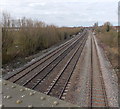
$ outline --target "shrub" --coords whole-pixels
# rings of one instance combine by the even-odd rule
[[[21,19],[15,19],[11,18],[9,14],[5,14],[4,12],[2,21],[3,23],[3,29],[2,33],[3,41],[2,51],[3,57],[3,64],[8,62],[12,60],[17,57],[23,57],[31,55],[35,53],[36,53],[41,50],[46,49],[59,42],[65,40],[69,38],[74,34],[78,33],[79,32],[81,28],[79,26],[78,28],[72,27],[60,27],[62,28],[52,25],[48,25],[43,22],[39,21],[33,21],[35,20],[25,18],[25,17]]]

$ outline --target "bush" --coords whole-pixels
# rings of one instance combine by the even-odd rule
[[[3,53],[3,64],[4,64],[11,61],[12,60],[17,57],[25,57],[36,53],[41,50],[46,49],[59,42],[65,40],[69,38],[74,34],[78,33],[79,32],[81,28],[69,27],[60,27],[62,28],[52,25],[48,25],[43,22],[37,21],[35,21],[31,19],[26,19],[25,17],[21,19],[16,20],[16,19],[11,18],[9,14],[5,14],[4,12],[3,17],[3,32],[2,30],[3,36],[2,34],[3,40],[2,38],[3,43],[2,50],[3,50],[2,55]]]
[[[118,54],[119,56],[118,49],[118,34],[116,29],[109,23],[109,28],[106,22],[103,26],[96,28],[97,37],[98,37],[103,44],[105,46],[103,46],[105,50],[106,52],[107,50],[107,55],[112,64],[114,68],[117,68],[118,66]]]

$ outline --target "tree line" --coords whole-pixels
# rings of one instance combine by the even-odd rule
[[[1,24],[3,28],[2,29],[2,54],[3,64],[4,64],[11,61],[12,60],[17,57],[25,57],[36,53],[40,51],[48,48],[58,43],[71,37],[72,37],[72,35],[77,33],[80,31],[81,27],[58,27],[54,25],[47,25],[46,23],[28,18],[22,17],[24,18],[18,19],[16,19],[10,16],[11,15],[7,13],[3,13],[2,16]]]

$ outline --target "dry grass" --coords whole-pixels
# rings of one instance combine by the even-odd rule
[[[106,28],[108,27],[105,25],[101,26],[103,27],[96,27],[96,30],[97,36],[100,40],[101,41],[101,45],[106,52],[107,56],[108,56],[108,58],[112,64],[115,69],[118,69],[118,54],[119,56],[118,49],[118,34],[116,29],[112,26],[110,26],[110,30],[108,32]]]

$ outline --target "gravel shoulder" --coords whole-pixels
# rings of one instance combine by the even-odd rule
[[[118,81],[117,76],[115,71],[112,67],[109,61],[106,56],[104,51],[98,44],[96,37],[94,35],[89,35],[88,39],[85,46],[81,56],[77,64],[70,82],[71,83],[69,89],[69,91],[67,93],[66,98],[65,100],[74,104],[76,104],[80,106],[81,107],[89,107],[90,105],[90,94],[91,74],[91,41],[91,36],[92,36],[95,41],[95,45],[97,50],[97,54],[98,56],[95,60],[94,58],[95,63],[97,58],[98,58],[100,66],[99,67],[103,77],[103,81],[105,85],[106,93],[109,107],[118,107]],[[97,70],[95,67],[96,71],[94,71],[94,74],[96,74]]]

